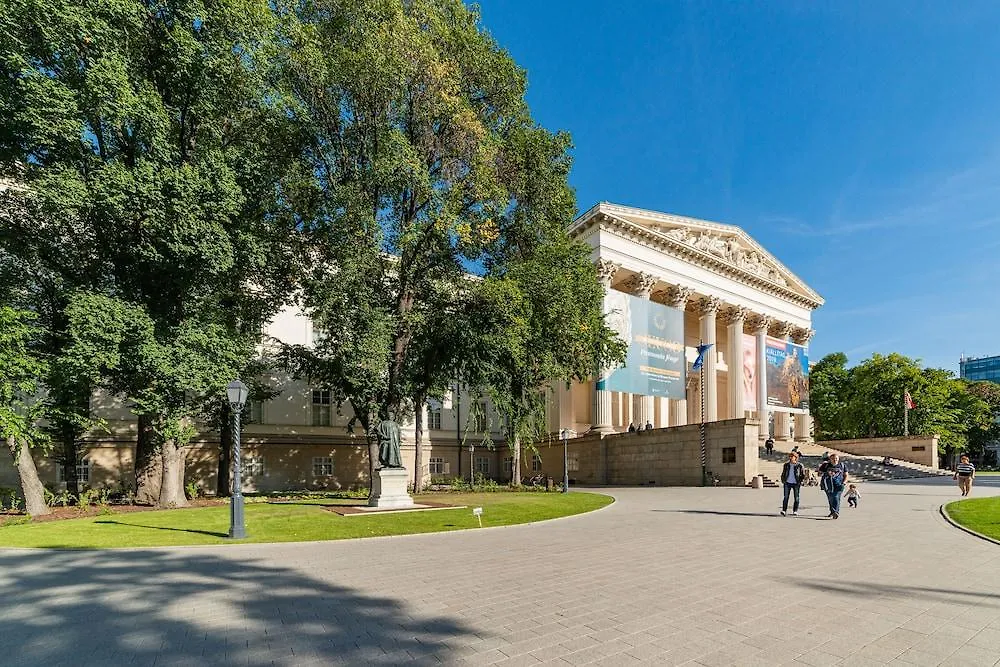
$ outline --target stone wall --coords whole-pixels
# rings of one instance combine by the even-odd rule
[[[939,464],[938,459],[938,434],[929,436],[915,436],[827,441],[817,442],[815,446],[838,450],[851,454],[866,456],[888,456],[892,458],[937,468]]]

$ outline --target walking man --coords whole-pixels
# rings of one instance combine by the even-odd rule
[[[953,478],[957,480],[963,497],[970,494],[975,474],[975,466],[970,463],[969,455],[962,455],[960,458],[960,463],[957,465],[955,474]]]
[[[798,452],[790,452],[788,461],[784,464],[781,475],[783,483],[783,499],[782,503],[781,516],[786,516],[789,498],[790,493],[794,493],[793,516],[797,515],[800,503],[800,494],[801,486],[805,477],[805,470],[803,465],[798,462]]]
[[[822,476],[820,487],[827,495],[830,513],[829,517],[835,519],[839,518],[841,497],[848,480],[847,465],[839,460],[839,454],[829,454],[829,458],[820,468]]]
[[[774,446],[774,441],[773,437],[769,436],[765,442],[765,446],[766,454],[770,456],[773,452]]]

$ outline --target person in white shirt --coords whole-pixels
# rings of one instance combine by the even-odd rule
[[[794,501],[792,514],[797,515],[800,502],[800,492],[802,483],[805,477],[805,470],[803,465],[798,462],[799,454],[795,451],[789,453],[789,461],[785,463],[782,469],[781,477],[783,488],[783,499],[782,503],[781,516],[786,516],[790,494],[794,493]]]

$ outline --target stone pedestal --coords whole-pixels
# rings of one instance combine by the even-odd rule
[[[408,508],[414,506],[413,498],[407,492],[409,477],[407,470],[402,468],[383,468],[376,471],[375,477],[372,481],[372,487],[367,506],[388,509]]]

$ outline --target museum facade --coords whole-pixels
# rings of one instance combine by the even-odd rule
[[[624,368],[612,368],[591,382],[554,386],[547,400],[548,437],[535,452],[525,452],[522,473],[561,476],[562,462],[560,432],[582,437],[628,432],[630,427],[661,429],[705,422],[739,419],[758,425],[757,438],[772,432],[777,440],[809,439],[807,343],[812,335],[811,314],[824,300],[739,227],[601,202],[576,218],[569,233],[588,245],[605,290],[607,320],[628,342],[629,356]],[[243,433],[245,491],[348,488],[367,485],[368,463],[363,434],[352,432],[350,407],[337,405],[329,390],[276,374],[266,380],[280,392],[273,400],[252,403]],[[444,398],[424,405],[424,480],[477,473],[498,480],[510,479],[511,459],[503,439],[503,421],[488,400],[457,384]],[[105,420],[106,428],[90,435],[77,473],[92,486],[127,484],[131,476],[137,422],[124,403],[98,395],[93,411]],[[218,454],[218,432],[203,431],[187,451],[187,478],[208,492],[214,491]],[[310,345],[319,335],[306,315],[290,305],[273,320],[265,333],[287,344]],[[413,471],[415,430],[412,422],[403,426],[403,465]],[[43,481],[58,486],[61,465],[43,458],[38,462]],[[0,468],[0,486],[10,485],[10,471]],[[699,345],[708,347],[697,370]]]

